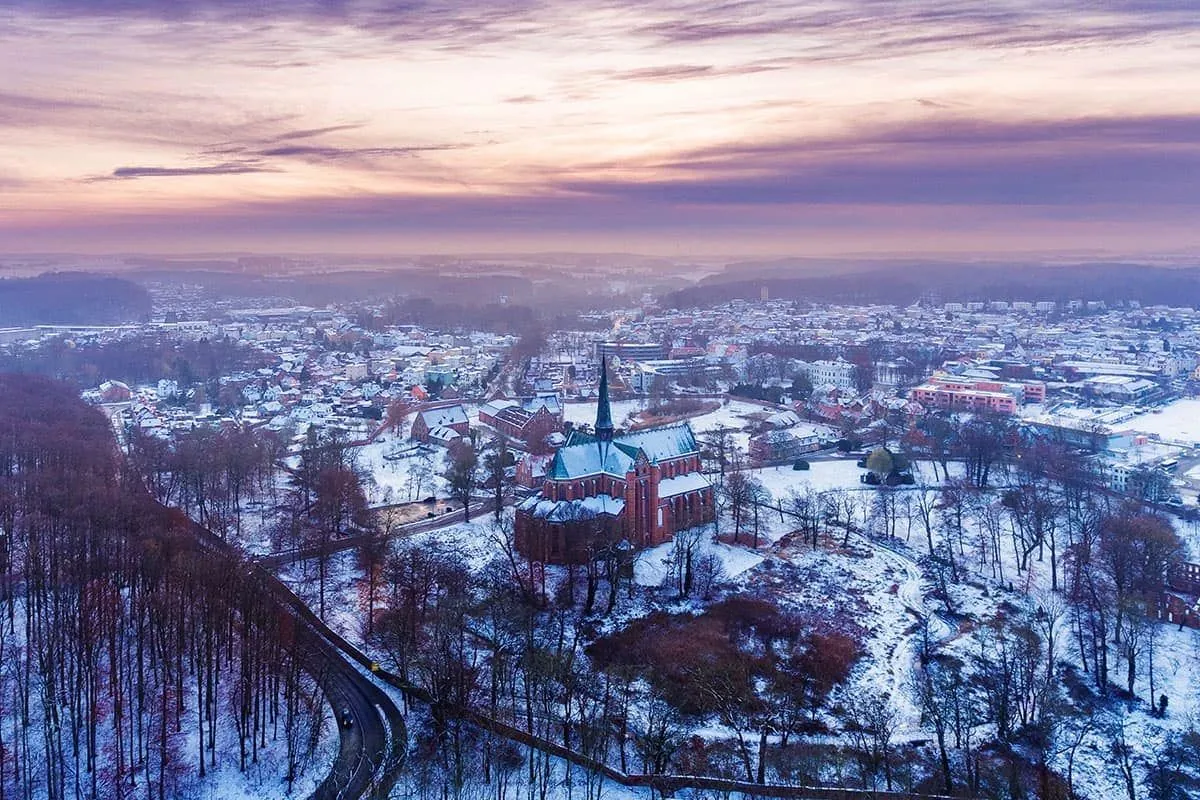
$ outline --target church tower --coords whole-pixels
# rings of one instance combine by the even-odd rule
[[[614,434],[614,428],[612,420],[607,377],[606,357],[602,357],[601,366],[601,373],[599,387],[599,395],[595,428],[595,437],[602,442],[610,442]]]

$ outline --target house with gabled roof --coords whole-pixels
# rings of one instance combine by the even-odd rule
[[[510,399],[499,394],[479,408],[479,421],[510,438],[524,442],[533,434],[547,435],[562,428],[564,415],[561,402],[556,393],[544,393],[529,397]]]
[[[447,446],[458,439],[469,435],[469,419],[465,408],[460,404],[443,405],[435,407],[427,407],[417,412],[411,430],[411,438],[426,444],[432,443]]]
[[[701,471],[700,451],[690,425],[682,423],[617,435],[612,422],[606,365],[602,362],[595,432],[572,431],[566,443],[558,449],[548,467],[539,492],[517,505],[515,522],[516,546],[527,558],[545,563],[578,563],[594,557],[605,548],[623,546],[637,550],[670,540],[676,532],[715,521],[714,487]]]

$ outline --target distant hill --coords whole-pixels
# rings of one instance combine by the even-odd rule
[[[152,307],[150,296],[145,289],[127,280],[85,273],[46,273],[32,278],[17,278],[0,280],[0,327],[45,324],[112,324],[136,321],[149,315]]]
[[[1108,302],[1135,300],[1145,304],[1200,306],[1200,268],[1165,268],[1141,264],[1099,263],[1048,266],[1042,265],[989,263],[932,263],[899,262],[881,266],[876,263],[850,271],[835,272],[828,266],[773,263],[731,265],[726,271],[668,295],[667,304],[681,308],[713,305],[735,298],[758,299],[765,288],[771,298],[821,302],[868,303],[906,305],[932,293],[944,301],[997,300],[1100,300]]]

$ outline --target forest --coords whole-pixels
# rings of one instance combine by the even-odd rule
[[[210,388],[213,400],[219,396],[218,378],[234,372],[264,366],[271,358],[262,351],[227,337],[192,339],[170,333],[147,331],[122,337],[97,341],[52,337],[31,348],[10,352],[0,351],[0,371],[36,374],[70,382],[82,389],[92,388],[107,380],[118,380],[131,384],[173,380],[186,389],[199,384]]]
[[[136,474],[123,465],[104,415],[81,402],[71,387],[39,377],[3,374],[0,378],[0,655],[0,798],[181,797],[209,776],[254,775],[283,791],[322,765],[312,763],[327,723],[322,695],[288,643],[288,624],[246,573],[197,538],[192,520],[153,501]]]
[[[112,324],[138,321],[148,316],[151,310],[150,296],[143,288],[128,280],[85,273],[62,272],[45,274],[31,278],[13,278],[0,280],[0,317],[7,326],[50,324]]]
[[[1088,299],[1121,302],[1135,300],[1145,304],[1193,304],[1200,300],[1200,270],[1194,267],[1176,269],[1128,263],[1087,263],[1055,265],[988,263],[908,262],[839,263],[835,260],[817,265],[787,262],[730,264],[725,271],[669,294],[666,303],[675,308],[716,305],[734,298],[755,299],[766,288],[771,298],[813,302],[908,305],[930,294],[946,299],[975,300],[1051,300],[1060,302],[1076,299],[1081,287],[1087,286]]]

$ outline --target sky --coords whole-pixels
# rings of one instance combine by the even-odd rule
[[[785,0],[774,2],[701,0],[0,0],[0,252],[437,252],[558,250],[797,255],[955,252],[1200,253],[1200,4],[1193,0]]]

